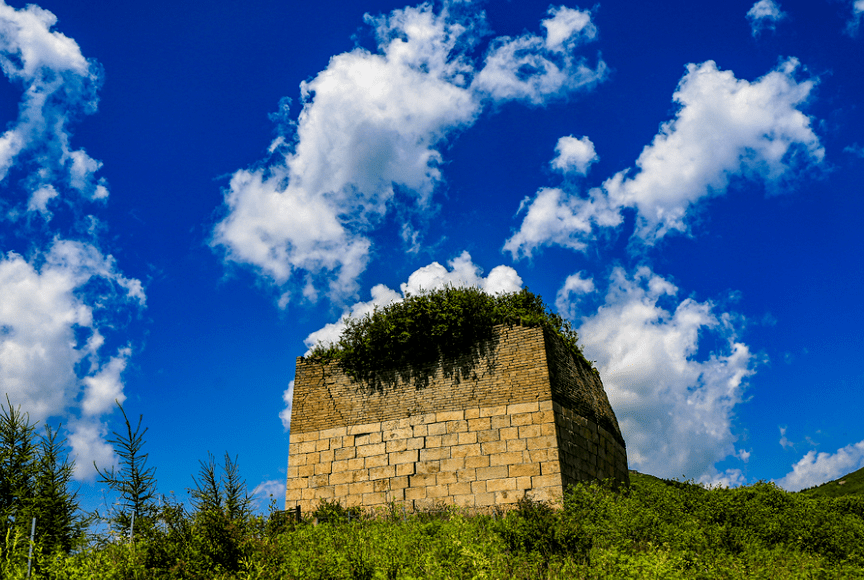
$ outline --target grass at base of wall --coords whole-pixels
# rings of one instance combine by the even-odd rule
[[[34,578],[143,579],[226,579],[521,578],[864,578],[864,497],[812,498],[764,483],[733,489],[708,489],[690,482],[668,481],[632,472],[630,489],[618,491],[599,485],[578,485],[567,494],[563,510],[527,500],[502,516],[470,515],[448,507],[406,516],[396,504],[372,517],[363,517],[330,503],[326,508],[328,523],[313,525],[313,513],[299,523],[277,518],[253,518],[244,522],[199,517],[171,523],[170,529],[156,527],[151,535],[135,542],[97,543],[72,556],[38,554]],[[25,578],[27,541],[0,543],[0,573],[5,578]]]

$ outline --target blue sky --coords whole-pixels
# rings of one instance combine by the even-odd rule
[[[113,399],[121,399],[130,416],[143,415],[160,490],[182,499],[206,453],[236,455],[248,484],[263,495],[284,490],[294,361],[316,341],[338,337],[340,319],[439,284],[475,284],[493,292],[529,287],[577,326],[587,358],[596,361],[627,441],[631,468],[656,475],[735,485],[770,479],[790,490],[818,484],[864,466],[862,339],[864,172],[864,4],[861,0],[769,1],[555,4],[531,1],[408,5],[390,2],[225,2],[0,4],[0,114],[6,126],[0,140],[0,383],[10,399],[40,421],[63,424],[88,506],[100,501],[91,466],[114,461],[105,437],[120,426]]]

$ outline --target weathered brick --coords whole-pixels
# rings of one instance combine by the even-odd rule
[[[531,413],[535,412],[539,410],[539,403],[535,402],[531,402],[527,403],[520,403],[512,404],[508,405],[507,410],[507,414],[512,415],[517,415],[527,413]]]
[[[437,448],[419,450],[419,461],[432,461],[446,459],[450,459],[451,447],[439,447]]]
[[[508,452],[490,455],[490,466],[495,467],[493,466],[507,465],[520,464],[524,461],[523,452],[520,451],[516,452]]]
[[[505,452],[507,443],[503,441],[496,441],[480,444],[481,450],[484,455],[490,455]]]
[[[532,463],[525,463],[521,464],[513,464],[508,467],[508,477],[517,477],[541,475],[541,468],[538,464]]]
[[[419,452],[416,450],[407,450],[409,451],[396,452],[388,454],[389,458],[389,463],[392,465],[404,463],[413,463],[418,461],[419,456]]]
[[[364,468],[369,469],[369,468],[385,466],[389,464],[389,454],[382,454],[380,455],[370,456],[365,458]]]
[[[357,453],[357,457],[362,457],[364,458],[369,456],[378,455],[386,453],[386,447],[384,443],[376,443],[378,444],[362,445],[356,447]]]
[[[479,455],[481,454],[481,444],[476,444],[456,445],[450,448],[450,456],[453,458],[462,458]]]
[[[508,467],[505,465],[500,465],[498,466],[494,466],[476,469],[476,474],[477,480],[485,480],[502,478],[506,478],[508,473]]]

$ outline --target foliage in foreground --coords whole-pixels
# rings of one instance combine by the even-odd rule
[[[382,371],[399,370],[420,383],[428,377],[430,368],[442,358],[455,359],[469,353],[476,354],[476,349],[493,336],[493,325],[541,326],[558,335],[576,357],[585,360],[577,342],[578,336],[567,321],[547,308],[542,298],[524,289],[513,293],[489,294],[475,287],[448,287],[407,296],[404,301],[388,305],[360,318],[349,318],[338,342],[332,345],[317,345],[310,356],[320,360],[335,360],[354,378],[380,385]]]
[[[215,510],[186,514],[182,510],[161,514],[159,524],[134,543],[100,543],[70,556],[39,554],[38,578],[171,579],[504,578],[864,578],[864,497],[819,499],[788,493],[766,482],[735,489],[706,489],[697,485],[634,476],[630,490],[619,492],[600,485],[579,485],[568,494],[563,510],[526,501],[503,517],[472,516],[449,509],[405,516],[397,505],[372,517],[362,517],[333,503],[321,507],[327,522],[315,526],[311,515],[300,524],[272,513],[269,519],[258,517],[232,518],[224,511]],[[24,578],[27,543],[13,537],[0,546],[0,573],[6,578]]]

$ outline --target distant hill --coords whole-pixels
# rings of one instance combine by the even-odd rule
[[[837,497],[849,495],[864,495],[864,468],[863,468],[832,481],[810,488],[802,490],[797,493],[810,497]]]
[[[830,482],[796,492],[807,497],[820,498],[840,497],[850,495],[864,495],[864,467]],[[629,471],[631,483],[643,486],[661,485],[670,485],[678,487],[686,487],[694,484],[690,482],[682,482],[675,480],[668,480],[631,470]]]

